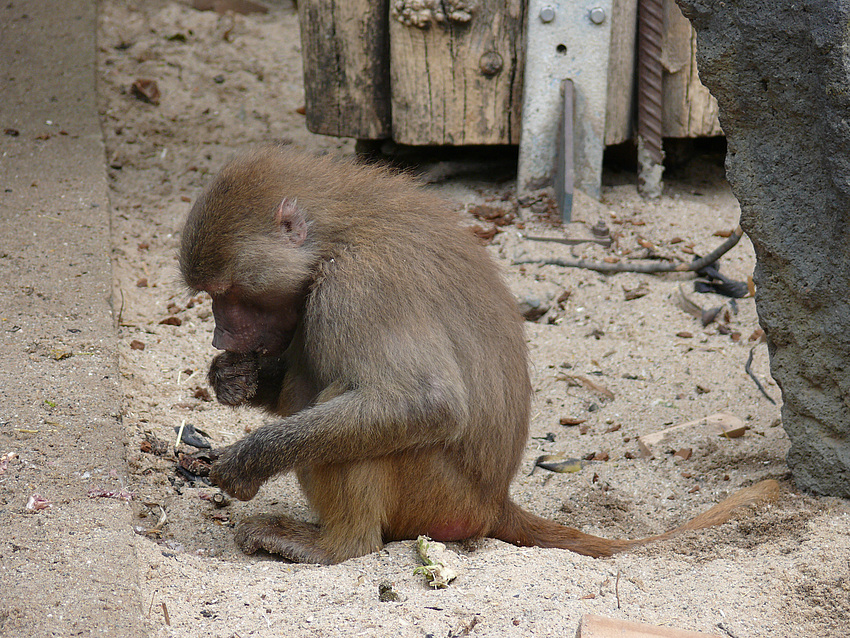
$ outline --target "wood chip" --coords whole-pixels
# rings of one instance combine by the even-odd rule
[[[575,426],[584,423],[586,419],[566,417],[560,417],[560,424],[563,426]]]
[[[691,458],[693,451],[691,447],[685,447],[687,448],[682,448],[676,451],[673,456],[680,458],[683,460],[687,460]]]
[[[131,92],[133,96],[140,100],[155,105],[159,105],[161,94],[156,81],[151,79],[138,78],[131,84]]]

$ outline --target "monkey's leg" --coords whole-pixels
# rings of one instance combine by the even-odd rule
[[[304,492],[322,522],[318,545],[322,550],[333,555],[336,562],[378,551],[383,547],[383,531],[386,527],[387,500],[390,496],[391,459],[369,459],[352,463],[314,466],[299,469],[298,477]]]
[[[348,464],[338,464],[330,466],[314,466],[300,469],[298,474],[303,490],[322,521],[321,525],[301,522],[282,516],[264,514],[247,518],[237,526],[235,541],[245,553],[250,554],[262,549],[296,562],[330,564],[379,550],[383,546],[382,533],[386,518],[385,505],[389,483],[390,460],[378,459]]]
[[[334,557],[319,546],[321,528],[317,525],[298,521],[282,516],[264,514],[244,519],[236,528],[235,543],[247,554],[252,554],[261,549],[281,556],[294,562],[329,564],[337,562]]]

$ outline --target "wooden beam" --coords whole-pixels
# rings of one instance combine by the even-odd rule
[[[722,638],[718,635],[703,633],[663,626],[656,626],[624,620],[608,618],[589,614],[583,616],[576,634],[576,638]]]

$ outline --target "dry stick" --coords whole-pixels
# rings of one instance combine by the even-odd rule
[[[771,404],[776,405],[776,402],[766,391],[751,369],[755,348],[758,346],[753,346],[750,351],[747,361],[745,365],[745,370],[762,394],[769,400]]]
[[[693,272],[698,271],[713,263],[737,244],[743,234],[742,228],[738,226],[726,241],[713,251],[705,256],[688,263],[676,265],[669,264],[647,263],[621,262],[611,264],[581,260],[570,260],[557,258],[513,260],[513,265],[531,264],[554,265],[563,267],[580,268],[606,273],[630,272],[647,274],[673,272]]]
[[[619,569],[616,576],[615,585],[615,592],[617,603],[617,610],[621,609],[621,606],[619,592],[619,583],[621,572]]]
[[[558,243],[571,246],[586,243],[596,243],[607,247],[613,243],[613,240],[609,237],[605,239],[591,238],[552,238],[548,237],[524,235],[520,234],[522,238],[528,241],[543,242]]]
[[[167,607],[165,602],[161,602],[161,607],[166,625],[170,627],[170,617],[168,612]]]

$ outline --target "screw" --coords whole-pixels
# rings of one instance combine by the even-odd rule
[[[596,7],[591,9],[589,15],[591,21],[595,24],[600,25],[605,21],[606,17],[606,13],[604,9],[600,7]]]
[[[545,23],[549,23],[553,21],[555,17],[556,13],[554,7],[547,5],[542,7],[539,13],[539,17],[541,21]]]

